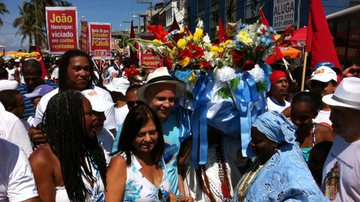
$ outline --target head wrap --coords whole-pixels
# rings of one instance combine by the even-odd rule
[[[279,80],[280,78],[285,77],[286,77],[286,73],[284,71],[276,70],[274,71],[273,71],[269,78],[271,82],[271,84],[272,84]]]
[[[295,136],[296,126],[289,121],[284,115],[276,111],[268,111],[270,112],[266,112],[257,118],[253,125],[253,127],[255,127],[261,132],[269,139],[279,144],[284,142],[293,144],[294,142],[295,144]]]

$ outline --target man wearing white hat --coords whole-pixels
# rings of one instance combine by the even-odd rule
[[[319,99],[320,99],[326,95],[334,93],[338,84],[338,78],[336,72],[331,68],[333,64],[329,62],[323,62],[318,64],[317,64],[314,71],[311,75],[310,79],[307,82],[310,88],[310,92],[314,93]],[[329,106],[326,103],[322,102],[317,116],[314,120],[314,123],[320,123],[329,126],[330,128],[332,124],[329,118],[331,110]]]
[[[360,181],[359,177],[360,169],[360,159],[358,155],[360,152],[360,78],[350,77],[342,80],[334,94],[324,96],[322,100],[331,107],[331,112],[330,119],[333,124],[333,130],[336,136],[332,147],[327,157],[323,170],[322,190],[324,190],[324,194],[332,201],[360,201]]]
[[[125,96],[126,92],[130,85],[130,83],[127,79],[122,77],[120,78],[114,77],[109,83],[109,84],[104,85],[110,92],[110,93],[115,104],[114,110],[115,114],[115,121],[117,128],[121,125],[122,125],[129,110],[127,105],[126,104],[126,98]]]

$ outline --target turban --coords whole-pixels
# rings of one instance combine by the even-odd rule
[[[268,111],[261,115],[257,118],[253,125],[253,127],[255,127],[261,132],[269,139],[279,144],[283,143],[284,142],[293,144],[294,142],[295,144],[295,138],[296,126],[292,123],[282,114],[276,111]]]
[[[286,73],[282,71],[278,70],[274,70],[276,71],[273,71],[269,78],[271,83],[272,84],[279,80],[280,78],[285,77],[286,77]]]

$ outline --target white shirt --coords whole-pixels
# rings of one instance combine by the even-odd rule
[[[35,118],[34,125],[36,125],[41,122],[43,116],[46,109],[48,103],[51,98],[59,92],[59,89],[57,88],[48,93],[41,98],[37,106],[37,108],[35,114]],[[116,128],[114,111],[114,107],[112,105],[112,107],[105,111],[105,113],[106,119],[104,123],[104,127],[110,130]],[[103,89],[99,87],[95,86],[94,89],[102,99],[113,103],[110,93]]]
[[[17,146],[5,140],[0,139],[0,154],[1,158],[0,169],[0,201],[5,202],[9,201],[11,202],[24,201],[38,196],[38,194],[33,174],[28,160],[24,152]]]
[[[318,114],[314,120],[313,119],[314,123],[326,123],[330,125],[331,127],[332,123],[329,118],[330,116],[331,111],[330,110],[328,111],[320,110],[318,113]]]
[[[115,118],[116,126],[117,130],[119,126],[122,125],[129,111],[128,107],[129,106],[125,105],[119,108],[116,107],[114,108],[115,112]]]
[[[30,139],[29,138],[27,131],[24,126],[22,122],[18,117],[11,113],[4,110],[2,104],[0,103],[1,107],[0,108],[0,138],[4,139],[18,146],[22,149],[23,149],[27,157],[29,157],[32,152],[33,152]]]
[[[97,132],[97,138],[98,142],[102,147],[105,155],[106,163],[109,164],[111,159],[110,153],[111,154],[114,141],[114,138],[111,132],[108,130],[104,128],[101,131]]]
[[[350,143],[346,142],[341,136],[337,135],[336,134],[334,142],[325,162],[323,170],[322,183],[322,189],[326,192],[323,194],[333,201],[342,201],[347,202],[356,201],[360,201],[360,159],[358,154],[360,154],[360,140]]]
[[[267,99],[267,111],[276,111],[280,113],[288,107],[290,106],[290,102],[289,102],[285,100],[284,101],[285,104],[283,105],[279,105],[281,104],[275,103],[269,96]]]
[[[16,90],[19,84],[16,80],[0,80],[0,91],[5,90]]]
[[[8,80],[15,80],[15,75],[16,67],[15,67],[12,69],[6,68],[6,69],[8,73]]]
[[[222,148],[229,182],[230,194],[232,197],[233,193],[233,187],[235,187],[241,177],[238,167],[243,163],[238,159],[236,157],[237,152],[240,148],[240,140],[234,137],[230,136],[225,136],[223,139]],[[209,186],[210,190],[214,197],[217,202],[221,202],[224,201],[223,194],[221,188],[221,182],[219,176],[219,167],[217,158],[216,149],[215,145],[209,145],[208,152],[208,158],[207,162],[205,166],[205,172],[209,182]],[[200,183],[197,177],[196,172],[192,165],[190,165],[186,173],[186,176],[184,180],[185,188],[186,193],[193,197],[195,201],[201,201],[206,202],[210,201],[209,197],[202,191]]]

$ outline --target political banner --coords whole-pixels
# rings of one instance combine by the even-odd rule
[[[139,56],[140,58],[139,63],[140,65],[144,65],[146,68],[155,69],[159,67],[163,66],[163,62],[162,61],[155,53],[150,50],[144,50],[140,52]]]
[[[110,51],[111,47],[111,24],[109,23],[98,23],[90,22],[89,25],[89,47],[90,55],[95,59],[111,59],[112,55]]]
[[[52,54],[62,54],[67,51],[78,48],[77,22],[77,7],[46,7],[46,26],[48,42],[49,52]]]
[[[272,27],[277,31],[284,31],[286,27],[287,27],[294,24],[295,12],[295,0],[274,0],[273,19],[273,25]]]
[[[81,20],[81,26],[80,39],[79,43],[80,47],[80,51],[81,50],[86,53],[89,53],[89,39],[88,26],[88,22],[85,20]]]

